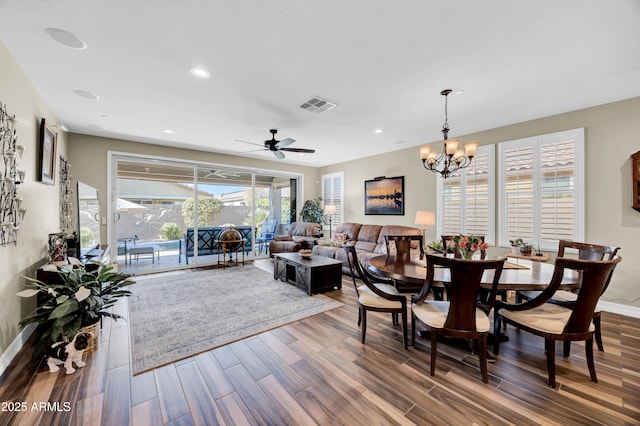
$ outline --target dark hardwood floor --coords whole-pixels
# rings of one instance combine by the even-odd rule
[[[403,351],[400,326],[392,326],[390,315],[369,313],[366,345],[361,345],[352,283],[345,278],[342,289],[325,294],[342,302],[344,306],[133,377],[130,371],[130,340],[127,322],[106,320],[102,329],[100,349],[87,357],[87,365],[70,376],[61,371],[54,374],[30,356],[30,348],[25,348],[0,379],[0,425],[243,425],[347,425],[434,424],[438,425],[505,424],[613,425],[640,424],[640,320],[604,312],[602,318],[605,352],[596,352],[595,359],[599,383],[590,382],[582,344],[573,344],[570,358],[563,358],[561,345],[557,345],[557,389],[548,388],[543,340],[511,328],[506,331],[511,340],[502,345],[500,356],[489,366],[490,384],[481,381],[477,357],[465,350],[445,343],[439,344],[436,377],[428,376],[429,344],[425,338],[418,338],[417,347]],[[125,300],[116,307],[119,313],[128,316],[128,305]],[[25,411],[3,411],[22,402],[26,403]]]

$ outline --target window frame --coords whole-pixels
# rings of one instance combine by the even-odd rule
[[[533,148],[532,172],[533,176],[533,218],[532,222],[533,232],[533,241],[528,241],[543,250],[557,250],[558,240],[542,240],[541,205],[541,152],[544,145],[558,144],[570,140],[574,142],[573,175],[573,194],[574,198],[573,215],[574,234],[572,239],[576,241],[584,241],[585,231],[585,152],[584,127],[568,130],[498,143],[498,185],[500,196],[498,201],[499,223],[499,232],[498,244],[505,247],[509,246],[507,215],[506,168],[504,163],[506,151],[511,149],[529,147]]]

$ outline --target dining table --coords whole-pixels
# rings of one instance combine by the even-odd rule
[[[506,291],[511,290],[520,291],[533,290],[540,291],[545,289],[551,280],[554,272],[554,265],[546,263],[522,259],[518,259],[516,262],[506,261],[498,284],[497,291]],[[370,259],[369,268],[373,273],[412,284],[422,285],[426,278],[426,259],[420,259],[419,255],[405,256],[387,255],[381,254]],[[579,288],[580,278],[577,272],[566,269],[559,289],[570,290]],[[433,287],[442,287],[451,282],[450,269],[437,267],[434,271]],[[490,289],[492,284],[494,271],[487,271],[482,275],[481,288]],[[492,258],[498,258],[495,256],[488,256],[487,259]]]

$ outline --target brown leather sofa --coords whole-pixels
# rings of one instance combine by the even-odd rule
[[[305,245],[312,246],[318,239],[322,237],[321,231],[321,225],[317,223],[305,222],[294,222],[289,225],[288,233],[285,235],[276,235],[273,240],[269,243],[269,248],[270,256],[272,257],[274,253],[291,252],[297,252]]]
[[[313,255],[325,256],[343,261],[342,269],[343,273],[350,274],[346,253],[341,244],[336,241],[335,236],[341,234],[346,234],[344,244],[352,244],[355,246],[358,258],[363,267],[367,267],[370,259],[375,256],[383,254],[387,254],[385,239],[385,235],[421,235],[422,231],[417,228],[398,225],[376,225],[353,223],[344,223],[335,228],[333,245],[323,245],[322,241],[313,247]],[[419,243],[416,241],[411,244],[411,251],[420,254]],[[392,247],[389,249],[393,252],[396,248]]]

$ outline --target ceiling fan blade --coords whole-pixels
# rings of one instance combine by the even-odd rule
[[[295,139],[287,138],[277,142],[275,146],[278,148],[281,148],[289,145],[295,142]]]
[[[280,148],[280,150],[285,151],[303,153],[315,153],[315,150],[313,149],[295,148]]]
[[[273,151],[274,155],[279,159],[281,159],[285,158],[285,155],[281,152],[279,150],[277,151]]]
[[[237,139],[234,141],[239,142],[245,143],[249,144],[262,147],[265,145],[261,144],[260,144],[252,142],[241,140],[237,140]]]

